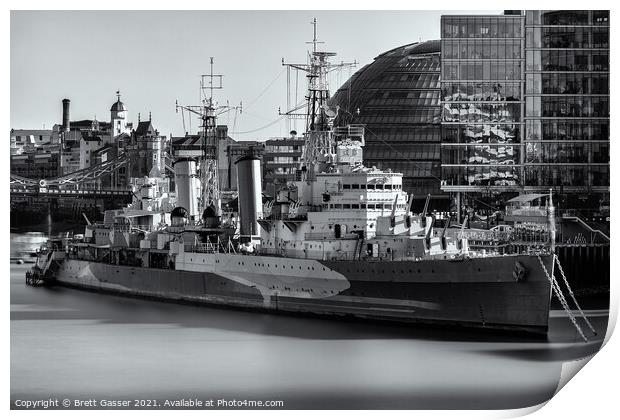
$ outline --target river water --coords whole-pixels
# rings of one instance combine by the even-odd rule
[[[11,263],[10,269],[11,329],[11,401],[29,399],[154,399],[158,400],[188,398],[284,401],[284,408],[329,409],[467,409],[519,408],[539,404],[552,397],[557,387],[563,363],[590,356],[600,348],[603,336],[599,336],[584,345],[564,312],[556,309],[551,313],[549,334],[546,340],[427,328],[296,317],[149,301],[62,288],[27,287],[23,277],[28,266]],[[11,235],[12,256],[40,240],[36,236]],[[596,329],[605,332],[607,322],[605,307],[588,310]]]

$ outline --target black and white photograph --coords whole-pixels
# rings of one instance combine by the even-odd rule
[[[539,409],[552,417],[554,407],[544,407],[604,346],[616,321],[611,288],[610,49],[610,10],[544,10],[540,9],[481,10],[477,4],[459,3],[470,10],[396,10],[44,10],[11,8],[7,32],[10,150],[10,183],[4,208],[10,223],[10,333],[10,411],[146,410],[492,410],[519,415]],[[583,402],[594,403],[600,383],[594,382]],[[501,7],[525,7],[510,1]]]

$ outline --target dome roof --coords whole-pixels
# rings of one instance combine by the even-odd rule
[[[120,112],[121,111],[127,111],[127,109],[124,104],[124,103],[119,100],[121,99],[119,99],[112,105],[110,111]]]
[[[356,72],[338,89],[329,102],[330,108],[341,107],[334,123],[337,127],[349,124],[363,124],[365,128],[365,145],[363,151],[364,164],[369,167],[376,166],[384,170],[389,169],[403,173],[403,190],[413,193],[417,197],[426,197],[428,193],[436,197],[443,197],[440,187],[441,167],[441,114],[440,56],[441,42],[436,40],[401,45],[378,55],[374,59]]]

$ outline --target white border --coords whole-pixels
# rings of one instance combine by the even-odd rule
[[[242,411],[186,411],[181,415],[203,419],[207,417],[230,418],[246,416],[258,419],[289,418],[292,414],[297,418],[302,418],[354,416],[358,418],[371,418],[388,415],[397,418],[471,418],[476,419],[514,417],[532,413],[530,418],[609,418],[617,411],[616,376],[618,372],[618,338],[610,340],[607,334],[605,347],[587,365],[575,380],[571,380],[549,403],[528,409],[497,411],[418,411],[408,412],[394,411],[384,412],[364,411],[307,412],[265,411],[252,412]],[[45,9],[71,10],[76,9],[98,10],[121,9],[194,10],[199,9],[232,10],[259,9],[324,10],[349,9],[368,10],[405,10],[444,10],[448,13],[467,7],[471,10],[518,9],[573,9],[577,8],[602,9],[612,9],[611,22],[620,17],[615,11],[611,1],[590,1],[586,3],[559,1],[487,1],[465,2],[450,0],[432,4],[390,0],[374,1],[339,2],[324,0],[314,0],[310,2],[300,2],[272,0],[258,2],[229,0],[225,2],[209,2],[190,0],[173,2],[158,0],[143,2],[120,0],[97,1],[86,4],[82,1],[70,0],[42,1],[18,1],[10,0],[5,2],[6,8],[2,18],[2,57],[10,57],[10,9],[30,10]],[[38,418],[42,416],[61,419],[70,418],[107,418],[118,415],[127,415],[152,419],[168,418],[176,413],[168,411],[134,411],[123,413],[118,412],[92,411],[86,413],[75,411],[11,411],[9,415],[21,418]],[[3,359],[4,375],[2,390],[7,399],[10,393],[10,343],[8,310],[10,303],[8,276],[4,276],[5,284],[3,296],[5,306]],[[2,208],[4,241],[2,264],[6,264],[4,272],[8,274],[9,232],[8,183],[0,183],[5,202]],[[610,317],[610,329],[615,326],[618,308],[617,266],[612,264],[611,272],[612,290],[612,305]],[[617,147],[613,139],[611,143],[612,181],[612,191],[618,183],[618,160]],[[8,94],[2,104],[4,119],[4,133],[10,132]],[[2,67],[5,92],[10,92],[10,68],[6,61]],[[620,217],[620,206],[612,195],[612,221]],[[619,86],[611,79],[611,96],[616,99]],[[611,46],[619,45],[616,31],[611,30]],[[2,153],[4,168],[10,168],[9,153]],[[617,124],[611,119],[611,137],[618,133]],[[612,237],[618,237],[617,223],[612,222]],[[610,65],[615,69],[616,55],[612,48]],[[612,98],[610,113],[615,116],[616,100]],[[616,248],[612,246],[612,261],[616,261],[618,256]]]

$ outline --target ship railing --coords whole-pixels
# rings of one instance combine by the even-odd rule
[[[523,207],[519,208],[506,208],[506,216],[513,216],[546,217],[547,215],[547,209],[538,207]]]
[[[358,124],[350,124],[350,125],[339,127],[334,127],[333,131],[334,137],[338,138],[347,138],[360,139],[364,137],[365,130],[364,125]]]
[[[270,214],[265,216],[261,218],[258,219],[260,220],[273,221],[303,221],[307,220],[307,214],[295,215],[285,214],[279,213],[281,214]]]
[[[448,236],[455,236],[461,239],[466,239],[469,241],[490,242],[503,243],[513,243],[517,242],[526,243],[542,243],[549,242],[550,238],[550,233],[546,231],[521,230],[509,232],[479,231],[465,231],[461,232],[457,230],[454,234]]]
[[[117,224],[108,225],[101,223],[97,223],[99,224],[94,224],[90,225],[94,228],[103,229],[109,229],[113,231],[122,232],[129,232],[133,230],[137,230],[149,232],[152,228],[152,227],[148,225],[139,225]]]
[[[202,253],[214,253],[218,252],[218,245],[211,243],[198,243],[196,244],[185,244],[184,247],[185,252]]]

